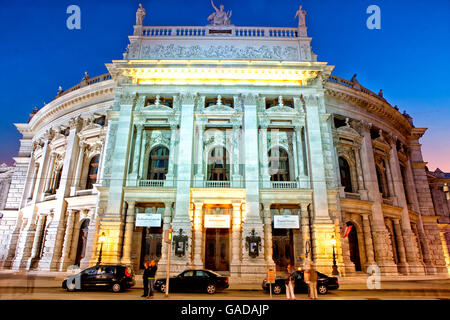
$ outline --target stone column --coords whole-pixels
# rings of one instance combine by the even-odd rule
[[[193,226],[194,230],[194,252],[193,263],[194,267],[199,268],[204,268],[202,256],[202,243],[203,227],[202,223],[203,217],[203,203],[195,201],[194,203],[195,207],[194,212]]]
[[[33,197],[33,195],[35,187],[37,175],[39,170],[39,166],[34,165],[33,175],[32,178],[31,183],[29,187],[29,191],[27,197],[28,200],[31,200]],[[29,160],[34,162],[34,161],[33,157]]]
[[[310,225],[308,209],[307,209],[309,204],[307,203],[301,203],[301,219],[302,241],[302,250],[305,255],[304,263],[307,260],[312,260],[311,251],[308,254],[308,256],[306,256],[306,249],[307,243],[309,240],[309,250],[311,250],[312,245],[310,235],[311,235],[310,230]]]
[[[240,253],[241,225],[242,220],[241,213],[241,202],[233,203],[232,222],[232,241],[231,264],[231,272],[235,273],[239,273],[240,261]]]
[[[44,193],[45,193],[51,190],[54,178],[54,168],[56,156],[57,155],[53,152],[51,152],[48,170],[47,173],[45,182]]]
[[[203,181],[207,179],[204,178],[203,169],[203,155],[204,133],[204,124],[200,121],[198,121],[197,124],[198,143],[197,144],[197,171],[195,175],[195,179],[194,179],[196,188],[197,187],[203,187],[204,185]]]
[[[268,155],[267,134],[267,123],[262,122],[260,126],[261,126],[260,132],[261,136],[261,152],[262,164],[261,175],[263,186],[263,188],[270,188],[270,177],[268,165],[269,165]]]
[[[76,255],[77,251],[79,234],[80,230],[80,212],[78,211],[74,211],[72,212],[73,216],[73,229],[71,241],[71,244],[69,252],[69,256],[68,260],[75,262]]]
[[[43,228],[45,228],[44,222],[45,220],[45,216],[43,215],[39,215],[38,220],[34,234],[34,237],[31,250],[31,254],[29,259],[27,263],[26,269],[30,269],[30,268],[35,260],[39,259],[38,255],[39,255],[41,239],[42,239],[41,233],[42,235]]]
[[[144,177],[144,169],[146,164],[145,163],[146,146],[147,140],[147,136],[148,136],[146,131],[144,127],[143,132],[142,143],[140,152],[140,156],[138,174],[138,179],[141,180],[146,180],[147,178],[148,177]]]
[[[294,162],[294,180],[298,182],[300,178],[299,171],[299,160],[297,146],[297,134],[294,130],[292,133],[292,139],[289,139],[289,141],[292,145],[292,155]],[[295,138],[295,142],[294,140]]]
[[[391,168],[390,163],[384,159],[384,164],[386,172],[386,175],[389,192],[388,192],[390,196],[393,200],[393,204],[394,206],[398,206],[398,199],[396,194],[395,191],[393,183],[393,176]]]
[[[72,241],[74,225],[74,221],[75,211],[71,209],[67,211],[67,220],[65,233],[64,237],[64,241],[62,255],[60,261],[59,271],[66,271],[67,267],[73,262],[69,260],[70,254],[70,250],[72,246]]]
[[[135,201],[128,201],[128,205],[126,219],[124,238],[123,253],[123,255],[121,261],[124,264],[131,264],[131,250],[133,235],[135,224]]]
[[[397,245],[399,256],[399,262],[398,266],[400,270],[400,272],[404,274],[408,274],[409,273],[407,259],[406,260],[405,246],[403,240],[403,238],[399,219],[393,219],[394,225],[394,229]]]
[[[177,103],[181,102],[180,117],[179,146],[177,155],[178,159],[177,161],[176,186],[176,203],[172,225],[173,229],[178,233],[182,228],[184,235],[188,236],[188,248],[184,256],[174,258],[171,262],[174,271],[181,271],[185,269],[187,264],[191,264],[192,235],[191,232],[192,228],[190,218],[190,190],[192,178],[192,171],[194,120],[194,104],[195,96],[191,94],[183,94],[177,98]]]
[[[394,189],[398,200],[398,204],[402,209],[401,230],[403,249],[405,251],[407,264],[406,267],[408,271],[414,274],[424,274],[425,272],[423,265],[419,260],[419,256],[412,233],[407,202],[405,193],[403,183],[396,145],[396,139],[394,136],[390,142],[391,146],[390,157],[390,162],[394,183]],[[394,220],[394,223],[399,223],[399,220]]]
[[[377,265],[380,267],[382,273],[395,275],[398,271],[393,259],[392,248],[390,244],[389,234],[385,226],[382,208],[382,198],[379,191],[371,136],[370,132],[371,124],[366,122],[362,122],[361,129],[363,137],[361,151],[361,158],[363,169],[364,179],[368,193],[368,200],[373,202],[372,207],[371,222],[371,227],[372,235],[365,233],[365,238],[367,239],[372,237],[374,246]]]
[[[259,251],[258,257],[250,257],[246,241],[246,237],[251,236],[252,232],[263,240],[264,235],[263,226],[263,222],[260,216],[259,189],[259,176],[258,141],[257,112],[258,96],[249,93],[244,99],[244,106],[243,104],[244,116],[243,122],[244,146],[245,180],[245,201],[246,199],[244,214],[245,219],[242,226],[242,238],[241,242],[242,254],[241,272],[250,278],[259,279],[266,274],[267,268],[264,257],[264,252]],[[263,154],[267,154],[266,149],[263,149]]]
[[[242,177],[240,173],[239,165],[240,161],[239,160],[240,153],[239,136],[240,124],[235,122],[233,124],[233,180],[233,187],[242,188]]]
[[[297,152],[296,154],[298,166],[298,174],[299,188],[307,188],[308,186],[307,181],[307,177],[304,168],[304,160],[303,147],[301,139],[301,133],[302,127],[300,126],[295,126],[294,129],[295,129],[296,145]]]
[[[275,267],[275,264],[273,260],[273,252],[272,229],[272,220],[271,211],[270,209],[271,203],[264,203],[263,206],[264,206],[263,210],[264,222],[264,249],[266,264],[271,267]]]
[[[77,164],[75,174],[75,180],[73,185],[71,188],[71,196],[75,196],[78,189],[80,189],[81,185],[81,175],[84,158],[84,153],[86,148],[86,144],[84,142],[80,142],[79,145],[79,150]]]
[[[354,152],[355,158],[356,168],[358,179],[358,189],[361,195],[361,190],[363,190],[365,189],[363,177],[363,172],[361,166],[361,159],[360,155],[359,148],[354,148]],[[365,199],[361,198],[361,200],[367,200],[367,198]]]
[[[167,170],[165,185],[165,186],[169,187],[173,187],[174,185],[174,181],[175,175],[174,177],[175,157],[176,150],[177,134],[177,126],[175,123],[171,123],[173,124],[170,124],[170,141],[169,162],[169,166]]]
[[[370,223],[369,219],[368,214],[362,214],[363,230],[364,237],[365,251],[367,259],[367,264],[370,265],[375,265],[374,255],[374,251],[372,239],[372,235]]]
[[[141,149],[142,137],[143,125],[141,124],[137,124],[136,127],[136,137],[135,141],[132,165],[132,171],[129,178],[131,184],[135,186],[137,186],[137,181],[138,177],[140,160],[141,154]]]
[[[172,216],[172,202],[163,202],[165,203],[165,207],[163,219],[163,236],[165,232],[165,231],[170,229],[171,220]],[[162,244],[162,249],[161,258],[159,262],[159,265],[164,265],[165,271],[166,269],[168,255],[167,254],[168,249],[168,245],[163,239]]]

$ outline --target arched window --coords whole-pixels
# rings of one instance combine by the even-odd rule
[[[57,172],[55,178],[53,187],[51,191],[52,194],[55,194],[58,189],[60,185],[62,173],[63,168],[61,165],[61,167]]]
[[[269,173],[271,176],[270,181],[290,181],[289,164],[289,160],[287,152],[283,149],[279,148],[274,148],[269,151]]]
[[[208,181],[230,181],[229,172],[229,165],[227,162],[227,152],[225,148],[220,146],[217,146],[212,149],[209,155],[208,160]]]
[[[386,175],[384,168],[380,168],[380,166],[376,166],[376,170],[379,188],[379,192],[382,193],[383,197],[386,198],[389,196],[388,193],[386,186],[387,179],[385,173]]]
[[[147,178],[150,180],[165,180],[168,171],[169,151],[166,147],[156,147],[151,151],[150,155],[149,168]]]
[[[86,187],[87,191],[89,189],[93,189],[93,184],[95,184],[97,180],[98,169],[99,165],[99,156],[97,155],[92,158],[89,165],[89,169],[87,178]]]
[[[351,192],[353,191],[352,187],[351,176],[350,167],[346,159],[342,157],[339,157],[339,168],[340,172],[341,186],[345,188],[344,192]]]

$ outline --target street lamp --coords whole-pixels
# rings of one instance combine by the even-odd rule
[[[446,200],[450,200],[450,194],[449,187],[447,183],[444,183],[443,189],[443,193],[444,192],[446,196]]]
[[[100,246],[99,256],[98,259],[97,264],[98,266],[101,262],[102,254],[103,243],[105,242],[106,239],[104,231],[99,238]]]
[[[335,241],[334,236],[332,236],[331,242],[333,249],[333,259],[332,274],[333,276],[337,276],[339,275],[337,263],[336,265],[336,254],[335,250],[336,244],[336,239]]]

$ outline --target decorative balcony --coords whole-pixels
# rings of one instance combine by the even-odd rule
[[[231,182],[229,181],[204,181],[204,187],[207,188],[231,188]]]
[[[174,185],[173,181],[171,180],[139,180],[138,185],[140,187],[161,188],[164,187],[173,187]]]
[[[298,182],[296,181],[270,181],[269,184],[269,188],[272,189],[298,189]],[[264,184],[263,186],[262,184],[262,188],[265,188]]]

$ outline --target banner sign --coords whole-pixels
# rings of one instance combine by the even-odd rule
[[[298,229],[299,227],[299,216],[297,215],[274,215],[274,228],[279,229]]]
[[[230,216],[228,215],[205,215],[204,227],[207,228],[230,228]]]
[[[139,213],[136,215],[136,219],[135,226],[138,227],[161,227],[161,214],[155,214]]]

